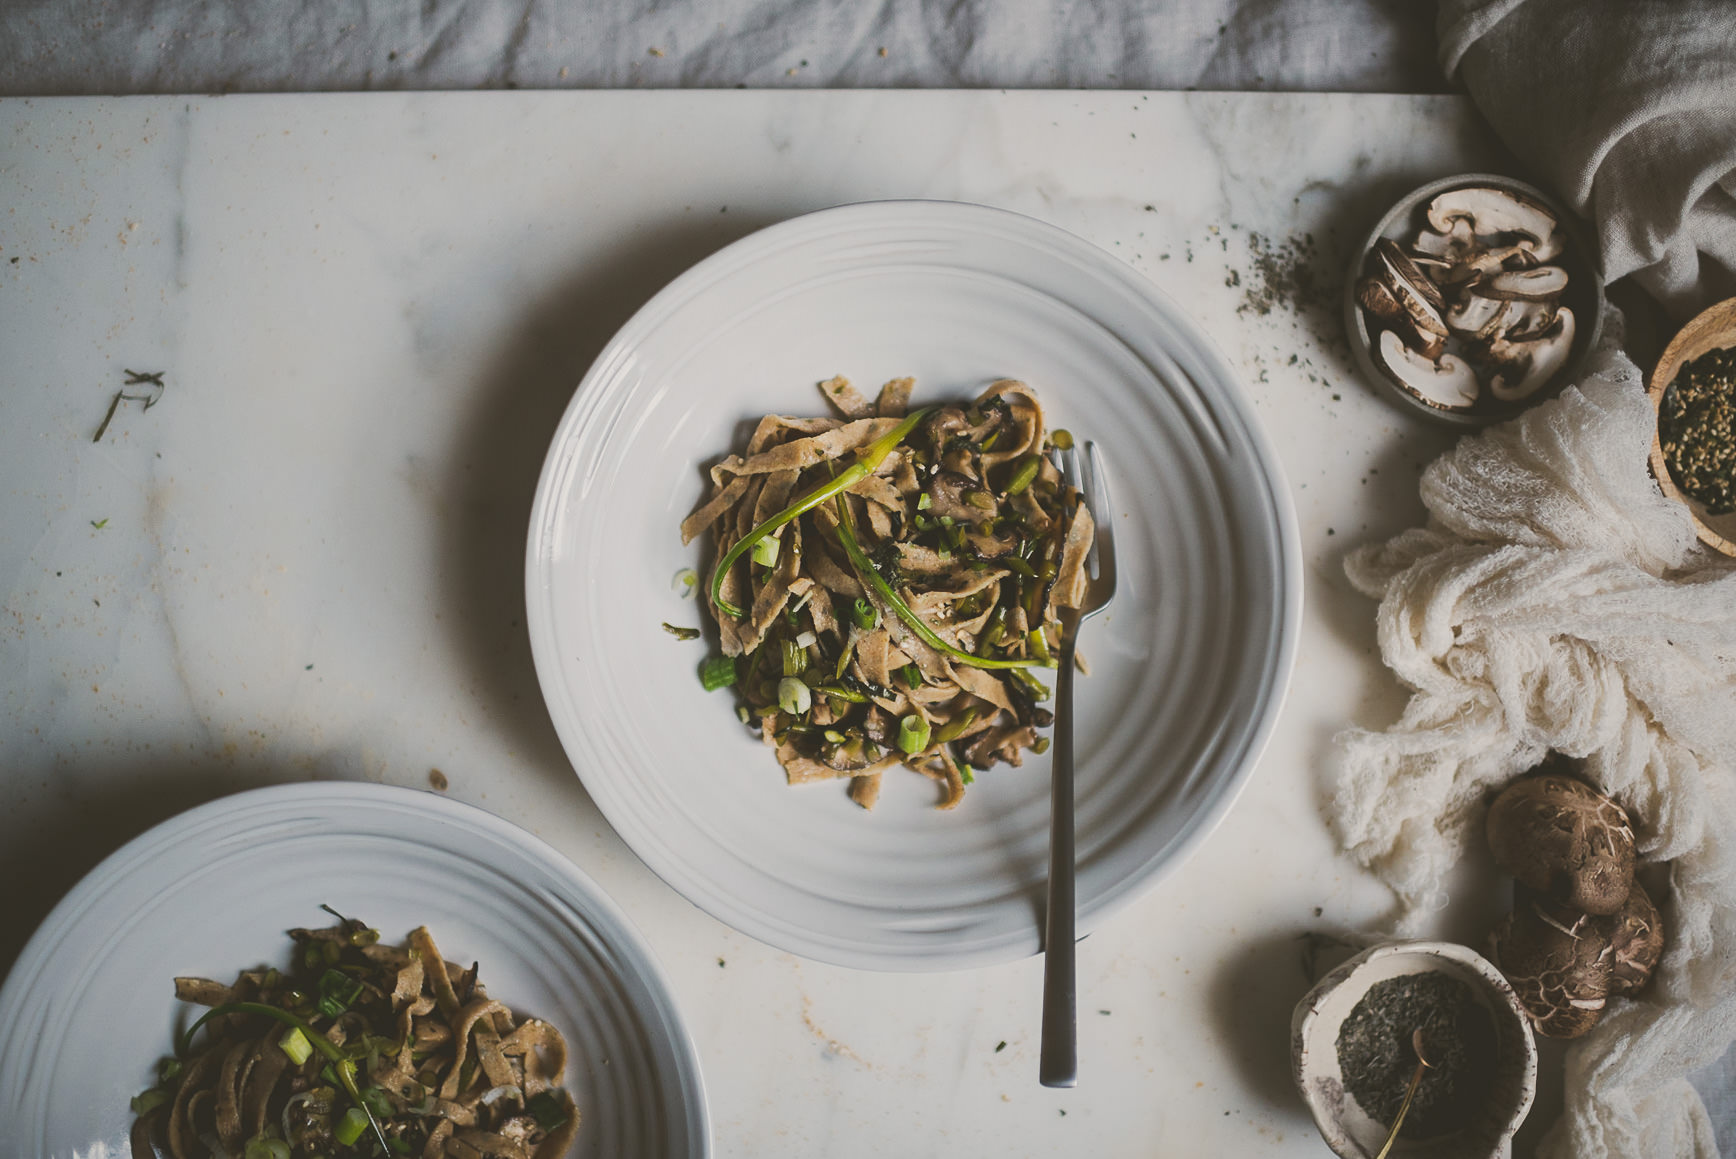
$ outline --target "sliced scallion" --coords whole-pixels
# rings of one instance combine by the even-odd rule
[[[343,1116],[333,1127],[333,1138],[343,1146],[352,1146],[367,1129],[369,1121],[367,1113],[359,1107],[349,1107]]]
[[[142,1116],[169,1101],[169,1093],[160,1088],[152,1088],[132,1098],[129,1105],[136,1115]]]
[[[1074,447],[1074,439],[1070,431],[1064,428],[1058,428],[1050,433],[1049,439],[1050,445],[1060,450],[1068,450]]]
[[[966,764],[960,764],[959,767],[961,782],[966,785],[973,784],[975,779],[974,775],[974,771],[970,765]]]
[[[778,694],[779,706],[784,712],[797,716],[807,713],[811,706],[812,698],[811,689],[800,679],[792,676],[782,678],[778,685]]]
[[[817,636],[812,630],[802,632],[796,637],[795,642],[796,646],[800,649],[806,649],[814,645],[817,640]]]
[[[1035,479],[1040,467],[1040,461],[1037,455],[1028,455],[1020,460],[1006,488],[1006,494],[1010,496],[1019,494],[1028,488]]]
[[[865,631],[871,630],[879,625],[879,612],[866,598],[858,597],[854,602],[851,609],[852,618],[857,627]]]
[[[702,632],[698,629],[672,625],[666,621],[661,623],[663,630],[682,641],[689,641],[700,638]]]
[[[925,511],[931,509],[933,502],[932,495],[925,491],[919,494],[917,505],[918,511]]]
[[[293,1065],[298,1067],[305,1063],[313,1052],[313,1047],[301,1029],[297,1027],[292,1027],[279,1038],[278,1046],[289,1059]]]
[[[782,674],[787,677],[800,675],[807,668],[807,657],[804,649],[798,645],[796,641],[786,639],[781,642],[781,658]]]
[[[901,718],[898,740],[898,747],[907,754],[914,755],[924,751],[929,747],[931,736],[931,726],[927,719],[917,714],[910,714]]]
[[[1027,642],[1033,656],[1044,666],[1053,666],[1053,661],[1043,628],[1040,626],[1031,628],[1027,634]]]
[[[908,689],[914,690],[923,684],[923,677],[918,665],[911,663],[898,670],[900,676]]]
[[[672,590],[681,598],[691,598],[696,590],[698,582],[697,573],[691,568],[684,567],[676,572],[672,580]]]
[[[735,684],[737,679],[736,657],[727,656],[711,656],[701,665],[700,674],[702,685],[706,691],[714,691]]]
[[[754,563],[760,564],[769,568],[775,566],[779,555],[781,540],[778,536],[773,535],[764,537],[757,542],[752,549],[752,559]]]

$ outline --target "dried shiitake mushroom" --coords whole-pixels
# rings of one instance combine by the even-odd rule
[[[1600,919],[1608,928],[1609,945],[1607,950],[1610,973],[1609,993],[1613,996],[1634,997],[1646,986],[1662,954],[1664,934],[1660,915],[1643,887],[1636,881],[1621,912],[1611,918]]]
[[[1624,809],[1576,778],[1551,771],[1525,776],[1509,785],[1490,806],[1486,824],[1487,837],[1497,864],[1530,889],[1584,913],[1604,915],[1620,912],[1633,884],[1636,855],[1634,833]]]
[[[1592,915],[1577,914],[1519,886],[1514,911],[1503,918],[1490,935],[1489,958],[1508,979],[1537,1032],[1550,1037],[1571,1038],[1586,1033],[1601,1016],[1611,990],[1612,966],[1608,940]]]

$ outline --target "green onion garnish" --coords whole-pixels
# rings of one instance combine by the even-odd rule
[[[855,463],[828,481],[755,527],[723,555],[714,571],[710,594],[712,603],[722,612],[739,619],[743,611],[721,598],[721,588],[727,574],[741,555],[753,549],[761,540],[814,507],[840,493],[878,468],[888,454],[904,440],[933,408],[927,407],[913,412],[880,439],[860,449]]]
[[[367,1112],[359,1107],[350,1107],[333,1128],[333,1138],[343,1146],[353,1146],[367,1128],[369,1121]]]
[[[738,705],[736,710],[738,718],[744,725],[749,724],[751,715],[746,705]]]
[[[879,624],[879,612],[866,598],[858,597],[854,602],[851,611],[852,617],[857,627],[863,630],[871,630]]]
[[[1040,626],[1031,628],[1027,634],[1027,642],[1034,657],[1044,666],[1053,666],[1053,661],[1043,628]]]
[[[778,536],[772,535],[761,539],[753,546],[751,554],[753,562],[768,567],[774,567],[778,558],[781,541]]]
[[[933,739],[937,743],[948,743],[955,739],[975,722],[979,714],[977,709],[971,708],[966,710],[956,718],[945,725],[935,734]]]
[[[844,734],[832,729],[827,729],[822,734],[824,739],[833,744],[843,744],[846,738]]]
[[[805,650],[799,646],[794,640],[784,639],[781,644],[782,674],[787,677],[792,676],[798,676],[807,668],[807,656]]]
[[[389,1118],[395,1113],[394,1108],[385,1091],[377,1086],[372,1086],[362,1091],[361,1098],[362,1104],[367,1111],[380,1118]]]
[[[801,679],[792,676],[782,678],[778,685],[778,698],[780,708],[787,713],[798,716],[807,713],[811,706],[811,690]]]
[[[914,663],[910,663],[898,670],[900,676],[908,689],[914,690],[922,685],[923,679],[919,666]]]
[[[288,1142],[263,1135],[259,1135],[248,1141],[245,1146],[242,1159],[291,1159],[292,1152]]]
[[[1034,700],[1039,702],[1047,700],[1050,695],[1050,689],[1024,668],[1014,670],[1015,676],[1025,687]]]
[[[1050,445],[1060,450],[1068,450],[1074,446],[1074,439],[1069,430],[1062,428],[1056,428],[1049,436]]]
[[[973,784],[975,779],[973,769],[967,764],[959,764],[959,770],[962,783],[966,785]]]
[[[701,631],[696,628],[683,627],[672,625],[666,621],[661,624],[663,630],[682,641],[690,641],[701,637]]]
[[[927,719],[917,714],[901,717],[898,745],[906,754],[915,755],[929,748],[931,736],[931,726]]]
[[[1010,496],[1018,494],[1026,490],[1035,479],[1040,467],[1040,461],[1037,455],[1026,455],[1019,463],[1006,489],[1006,494]]]
[[[137,1115],[142,1116],[169,1101],[169,1094],[160,1088],[152,1088],[132,1098],[130,1104],[132,1111]]]
[[[737,679],[736,658],[729,656],[714,656],[708,658],[702,665],[700,671],[701,682],[706,691],[714,691],[735,684]]]
[[[278,1046],[290,1060],[292,1064],[298,1067],[305,1063],[313,1052],[313,1047],[301,1029],[292,1027],[279,1038]]]
[[[684,567],[676,572],[672,580],[672,589],[680,598],[690,598],[695,592],[699,578],[693,569]]]
[[[930,509],[933,503],[932,496],[928,491],[920,492],[916,507],[920,511],[925,511]]]

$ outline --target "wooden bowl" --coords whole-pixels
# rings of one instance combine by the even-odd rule
[[[1663,394],[1685,364],[1715,349],[1736,347],[1736,297],[1713,305],[1689,321],[1668,344],[1650,376],[1647,392],[1656,413],[1660,410]],[[1673,480],[1665,462],[1659,434],[1654,432],[1650,461],[1651,472],[1665,495],[1683,504],[1690,510],[1699,540],[1724,555],[1736,556],[1736,513],[1714,515],[1707,513],[1703,505],[1683,494]]]

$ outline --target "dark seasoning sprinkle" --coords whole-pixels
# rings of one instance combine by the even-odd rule
[[[1664,393],[1660,406],[1659,431],[1665,462],[1674,481],[1684,494],[1704,505],[1709,514],[1722,515],[1736,511],[1736,439],[1732,423],[1736,418],[1736,348],[1713,350],[1684,365]]]
[[[1432,1138],[1458,1129],[1471,1122],[1488,1093],[1496,1054],[1495,1029],[1489,1014],[1465,982],[1441,972],[1425,972],[1388,979],[1371,986],[1341,1026],[1335,1046],[1345,1088],[1372,1119],[1389,1125],[1397,1115],[1418,1061],[1410,1043],[1412,1032],[1420,1027],[1431,1066],[1425,1070],[1399,1135],[1408,1139]]]

